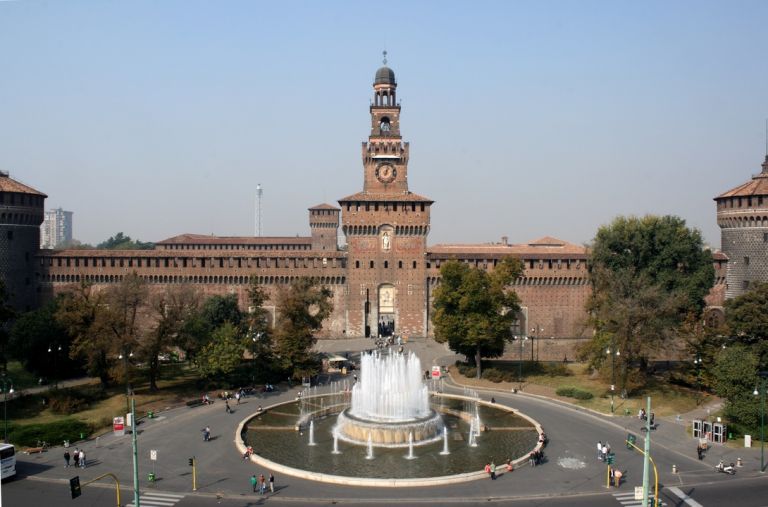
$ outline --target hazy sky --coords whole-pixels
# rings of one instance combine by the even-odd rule
[[[597,228],[619,214],[676,214],[703,232],[706,242],[720,247],[713,198],[758,173],[765,153],[765,121],[768,116],[768,1],[645,1],[362,2],[306,1],[20,1],[0,1],[0,167],[13,177],[48,194],[47,206],[74,210],[74,237],[96,244],[119,231],[148,242],[184,233],[247,235],[254,233],[255,185],[263,184],[263,235],[309,235],[306,208],[360,191],[363,180],[360,143],[368,136],[371,85],[385,47],[397,76],[404,139],[411,142],[409,189],[435,200],[429,243],[498,241],[504,234],[514,243],[549,235],[578,243],[591,240]]]

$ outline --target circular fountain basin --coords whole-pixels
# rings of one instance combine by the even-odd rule
[[[434,442],[440,439],[444,428],[442,417],[434,410],[430,410],[429,416],[394,422],[370,420],[353,415],[350,409],[346,409],[338,415],[336,431],[340,439],[350,443],[361,445],[367,445],[369,439],[373,446],[384,447],[408,447],[412,441],[413,445],[419,446]]]
[[[521,465],[532,450],[536,449],[541,428],[534,420],[504,405],[478,402],[478,411],[482,424],[480,435],[475,438],[476,446],[470,445],[469,433],[474,413],[465,412],[465,403],[474,399],[461,396],[441,395],[431,397],[431,409],[437,417],[441,417],[447,432],[448,455],[442,455],[445,445],[442,430],[438,430],[436,438],[426,439],[417,446],[414,434],[414,459],[409,459],[408,435],[405,435],[405,445],[382,445],[373,447],[373,460],[368,457],[367,434],[353,443],[334,432],[338,417],[328,411],[313,419],[313,434],[314,446],[309,446],[309,433],[306,424],[297,429],[296,421],[301,416],[298,402],[290,402],[273,406],[244,420],[238,429],[236,443],[241,454],[247,445],[253,446],[255,453],[251,458],[253,462],[279,473],[317,481],[346,485],[404,487],[439,485],[473,480],[487,477],[483,470],[485,463],[492,461],[499,465],[509,460]]]

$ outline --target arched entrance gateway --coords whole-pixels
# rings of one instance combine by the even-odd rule
[[[394,286],[390,284],[384,284],[379,287],[378,296],[378,323],[377,332],[378,336],[392,336],[395,332],[395,299],[396,295]]]

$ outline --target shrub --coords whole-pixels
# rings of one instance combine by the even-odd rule
[[[68,395],[66,396],[62,396],[52,397],[50,400],[50,408],[54,413],[70,415],[85,409],[88,407],[88,402],[84,399]]]
[[[574,387],[569,386],[565,387],[557,388],[556,394],[560,396],[569,397],[580,400],[587,400],[592,399],[594,395],[590,392]]]
[[[490,368],[482,371],[482,377],[485,379],[495,383],[501,383],[504,379],[504,372],[494,368]]]
[[[91,431],[90,425],[82,421],[71,418],[63,420],[49,423],[34,424],[21,426],[13,426],[9,432],[9,440],[14,443],[21,446],[35,447],[39,441],[45,441],[52,445],[57,445],[63,442],[64,440],[75,441],[79,440],[81,434],[87,436]]]

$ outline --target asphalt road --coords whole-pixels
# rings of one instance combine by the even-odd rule
[[[743,478],[733,477],[724,482],[720,481],[679,488],[677,493],[665,488],[660,495],[664,506],[715,507],[729,506],[748,507],[767,507],[768,501],[765,478]],[[0,487],[2,494],[2,505],[6,507],[66,506],[79,507],[116,507],[115,487],[86,486],[81,497],[75,500],[70,499],[68,484],[63,482],[54,482],[26,479],[7,482]],[[256,494],[228,495],[221,497],[211,494],[188,493],[183,495],[172,492],[150,492],[143,496],[142,507],[250,507],[269,504],[296,505],[311,507],[338,505],[381,507],[392,501],[385,499],[374,500],[358,499],[305,499],[298,502],[289,498],[281,498],[279,491],[273,496],[262,497]],[[482,499],[470,499],[458,497],[448,500],[423,499],[398,502],[401,506],[423,507],[427,505],[460,505],[464,507],[478,507],[482,505],[508,505],[517,507],[622,507],[640,506],[640,502],[632,500],[630,489],[626,488],[620,491],[612,490],[604,493],[579,495],[566,497],[541,497],[537,498],[501,499],[490,497]],[[123,489],[122,505],[132,504],[133,500],[132,491]],[[690,498],[687,502],[682,499],[686,495]]]

